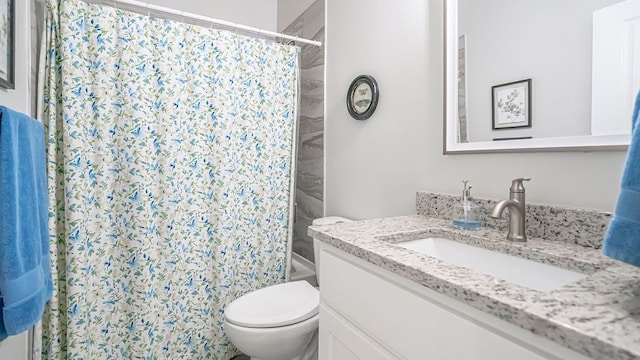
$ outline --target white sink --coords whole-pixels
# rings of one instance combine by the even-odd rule
[[[404,248],[419,252],[455,265],[467,268],[503,280],[532,289],[544,292],[549,292],[586,277],[588,275],[550,265],[544,264],[529,260],[441,238],[427,238],[399,243],[397,245]]]

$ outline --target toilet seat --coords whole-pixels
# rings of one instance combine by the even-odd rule
[[[295,281],[267,287],[244,295],[230,303],[225,309],[225,317],[228,322],[240,326],[254,328],[267,328],[287,326],[306,320],[318,314],[319,304],[319,292],[306,281]]]

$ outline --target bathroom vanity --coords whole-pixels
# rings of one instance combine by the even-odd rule
[[[321,303],[320,310],[320,359],[640,359],[640,269],[604,257],[599,250],[579,245],[533,237],[526,243],[506,242],[504,230],[487,228],[473,232],[454,229],[449,221],[421,215],[416,215],[323,226],[311,226],[308,234],[321,243],[320,262]],[[404,242],[425,238],[443,238],[466,245],[536,262],[583,275],[550,289],[538,290],[493,276],[401,246]],[[515,274],[528,271],[516,264],[512,270]]]

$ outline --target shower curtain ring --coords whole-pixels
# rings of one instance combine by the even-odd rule
[[[146,3],[147,17],[151,17],[150,12],[150,2],[148,2]]]

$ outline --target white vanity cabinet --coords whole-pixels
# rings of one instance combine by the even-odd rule
[[[320,359],[347,360],[357,360],[361,359],[374,360],[393,360],[398,358],[384,349],[381,345],[376,342],[326,305],[320,305],[320,316],[323,325],[319,328],[320,334]]]
[[[410,281],[398,275],[369,263],[323,243],[320,255],[320,274],[321,290],[319,360],[348,360],[405,359],[409,360],[434,359],[548,359],[565,360],[574,359],[585,360],[584,356],[483,312]]]

